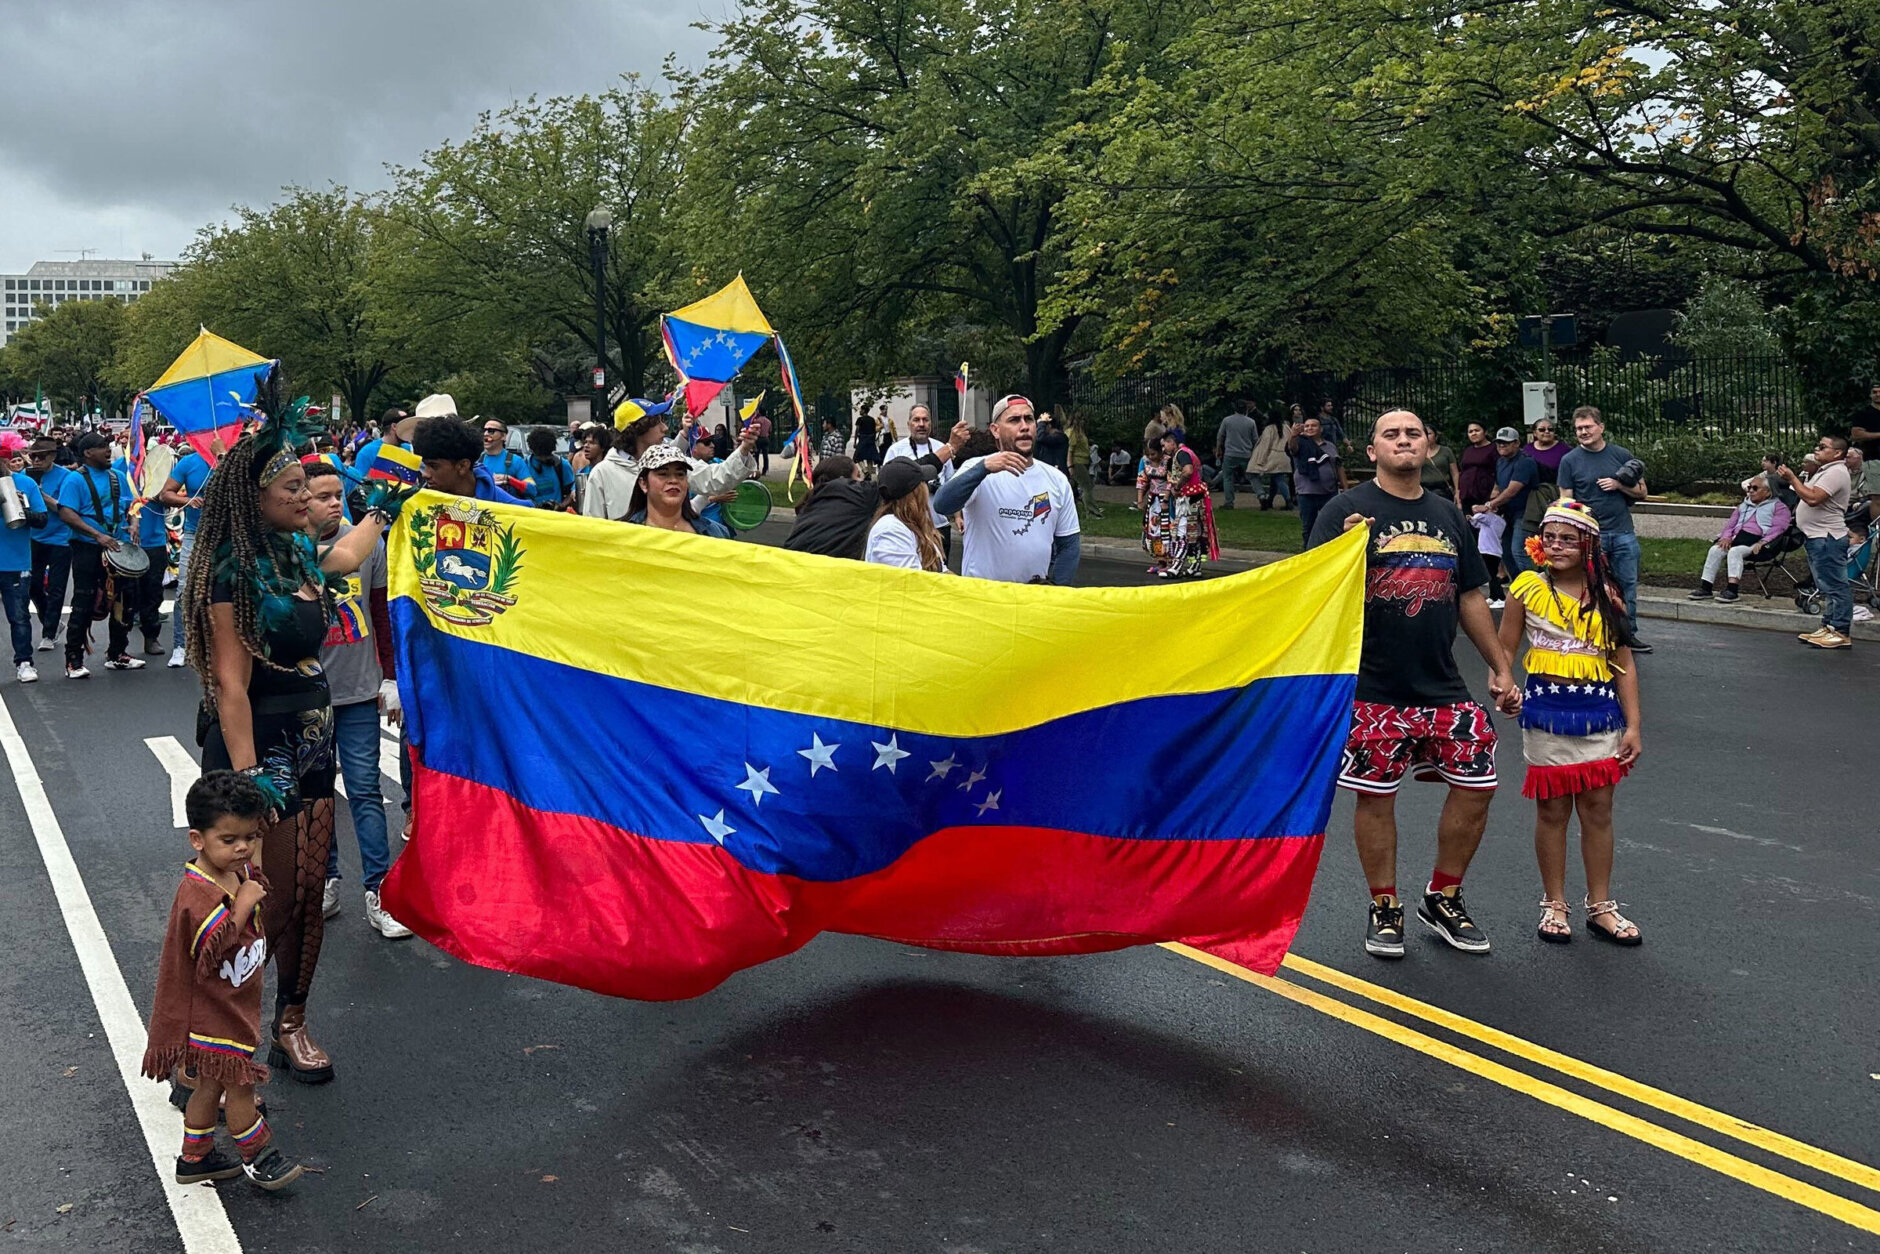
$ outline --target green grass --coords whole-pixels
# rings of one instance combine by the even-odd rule
[[[1298,515],[1293,511],[1263,511],[1238,508],[1232,511],[1216,510],[1215,517],[1222,547],[1289,553],[1299,552],[1302,548]],[[1104,518],[1084,518],[1082,529],[1085,535],[1136,540],[1141,535],[1141,516],[1120,502],[1104,502]]]
[[[1256,509],[1217,510],[1215,515],[1222,548],[1292,553],[1301,551],[1298,515],[1292,511],[1260,511]],[[1694,587],[1710,542],[1702,539],[1641,538],[1644,584],[1677,587]],[[1105,502],[1105,515],[1101,519],[1084,517],[1082,531],[1087,536],[1136,540],[1140,535],[1140,516],[1121,502]]]

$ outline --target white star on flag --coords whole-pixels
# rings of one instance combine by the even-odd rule
[[[995,790],[990,792],[984,800],[975,806],[981,818],[989,810],[998,810],[1002,790]]]
[[[936,778],[945,779],[958,764],[957,760],[950,754],[947,759],[930,762],[931,774],[927,778],[928,782]]]
[[[1548,685],[1548,692],[1556,694],[1560,692],[1560,687],[1557,683]]]
[[[826,745],[821,741],[819,735],[812,734],[813,746],[809,749],[796,751],[799,755],[804,757],[809,761],[812,780],[819,770],[825,768],[833,770],[838,769],[833,761],[833,753],[840,747],[840,743]]]
[[[871,770],[885,766],[893,774],[900,759],[911,756],[909,752],[900,750],[898,746],[898,736],[892,734],[888,743],[870,742],[877,754]]]
[[[721,808],[714,816],[708,817],[702,815],[697,816],[710,836],[719,844],[723,845],[727,836],[738,831],[724,821],[724,812]]]
[[[769,782],[770,768],[758,770],[746,761],[747,779],[736,787],[740,790],[750,792],[754,807],[761,806],[762,796],[766,794],[779,795],[779,790]]]
[[[974,769],[964,783],[957,787],[962,791],[968,791],[978,783],[987,779],[984,770]]]

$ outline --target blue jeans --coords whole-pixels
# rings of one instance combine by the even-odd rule
[[[1613,577],[1623,592],[1630,630],[1636,635],[1637,629],[1636,592],[1640,571],[1640,547],[1636,534],[1629,532],[1619,533],[1603,532],[1600,537],[1601,548],[1611,568]]]
[[[1256,476],[1262,488],[1261,497],[1263,504],[1277,498],[1283,505],[1291,500],[1291,478],[1290,474],[1269,473]]]
[[[1511,582],[1515,574],[1537,569],[1526,552],[1526,541],[1532,533],[1523,516],[1510,522],[1505,532],[1505,551],[1504,555],[1505,577]]]
[[[1324,505],[1331,499],[1330,495],[1307,493],[1301,493],[1296,498],[1302,530],[1302,548],[1309,546],[1311,536],[1316,520]]]
[[[1852,601],[1848,577],[1848,540],[1844,537],[1806,538],[1804,546],[1811,573],[1824,602],[1823,624],[1844,635],[1850,632],[1852,613]]]
[[[33,644],[29,616],[29,576],[27,572],[0,571],[0,602],[10,629],[14,665],[32,661]]]
[[[181,537],[178,562],[178,575],[172,612],[172,642],[175,649],[184,649],[186,641],[186,618],[183,593],[195,539],[195,532],[185,531]]]
[[[345,785],[348,803],[360,851],[364,888],[377,892],[389,868],[388,829],[380,779],[380,731],[378,705],[375,699],[334,706],[335,743],[338,762]],[[327,878],[339,878],[337,839],[329,844]]]

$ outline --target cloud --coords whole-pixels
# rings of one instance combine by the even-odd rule
[[[7,30],[6,70],[0,86],[0,269],[15,270],[68,249],[97,247],[106,255],[142,249],[173,258],[202,224],[225,217],[230,204],[266,204],[286,183],[382,188],[386,162],[412,162],[432,145],[467,135],[478,113],[526,96],[602,91],[633,71],[654,83],[668,51],[697,66],[709,51],[710,37],[689,24],[722,16],[720,0],[541,0],[524,7],[507,0],[326,0],[316,5],[281,5],[213,0],[107,0],[79,5],[0,0],[0,29]]]

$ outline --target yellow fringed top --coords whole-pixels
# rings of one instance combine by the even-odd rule
[[[1583,609],[1575,600],[1558,594],[1539,573],[1529,571],[1520,573],[1509,587],[1509,595],[1522,603],[1526,613],[1525,626],[1530,646],[1522,662],[1529,674],[1540,673],[1571,679],[1611,682],[1614,673],[1606,652],[1610,642],[1605,624],[1596,613]]]

